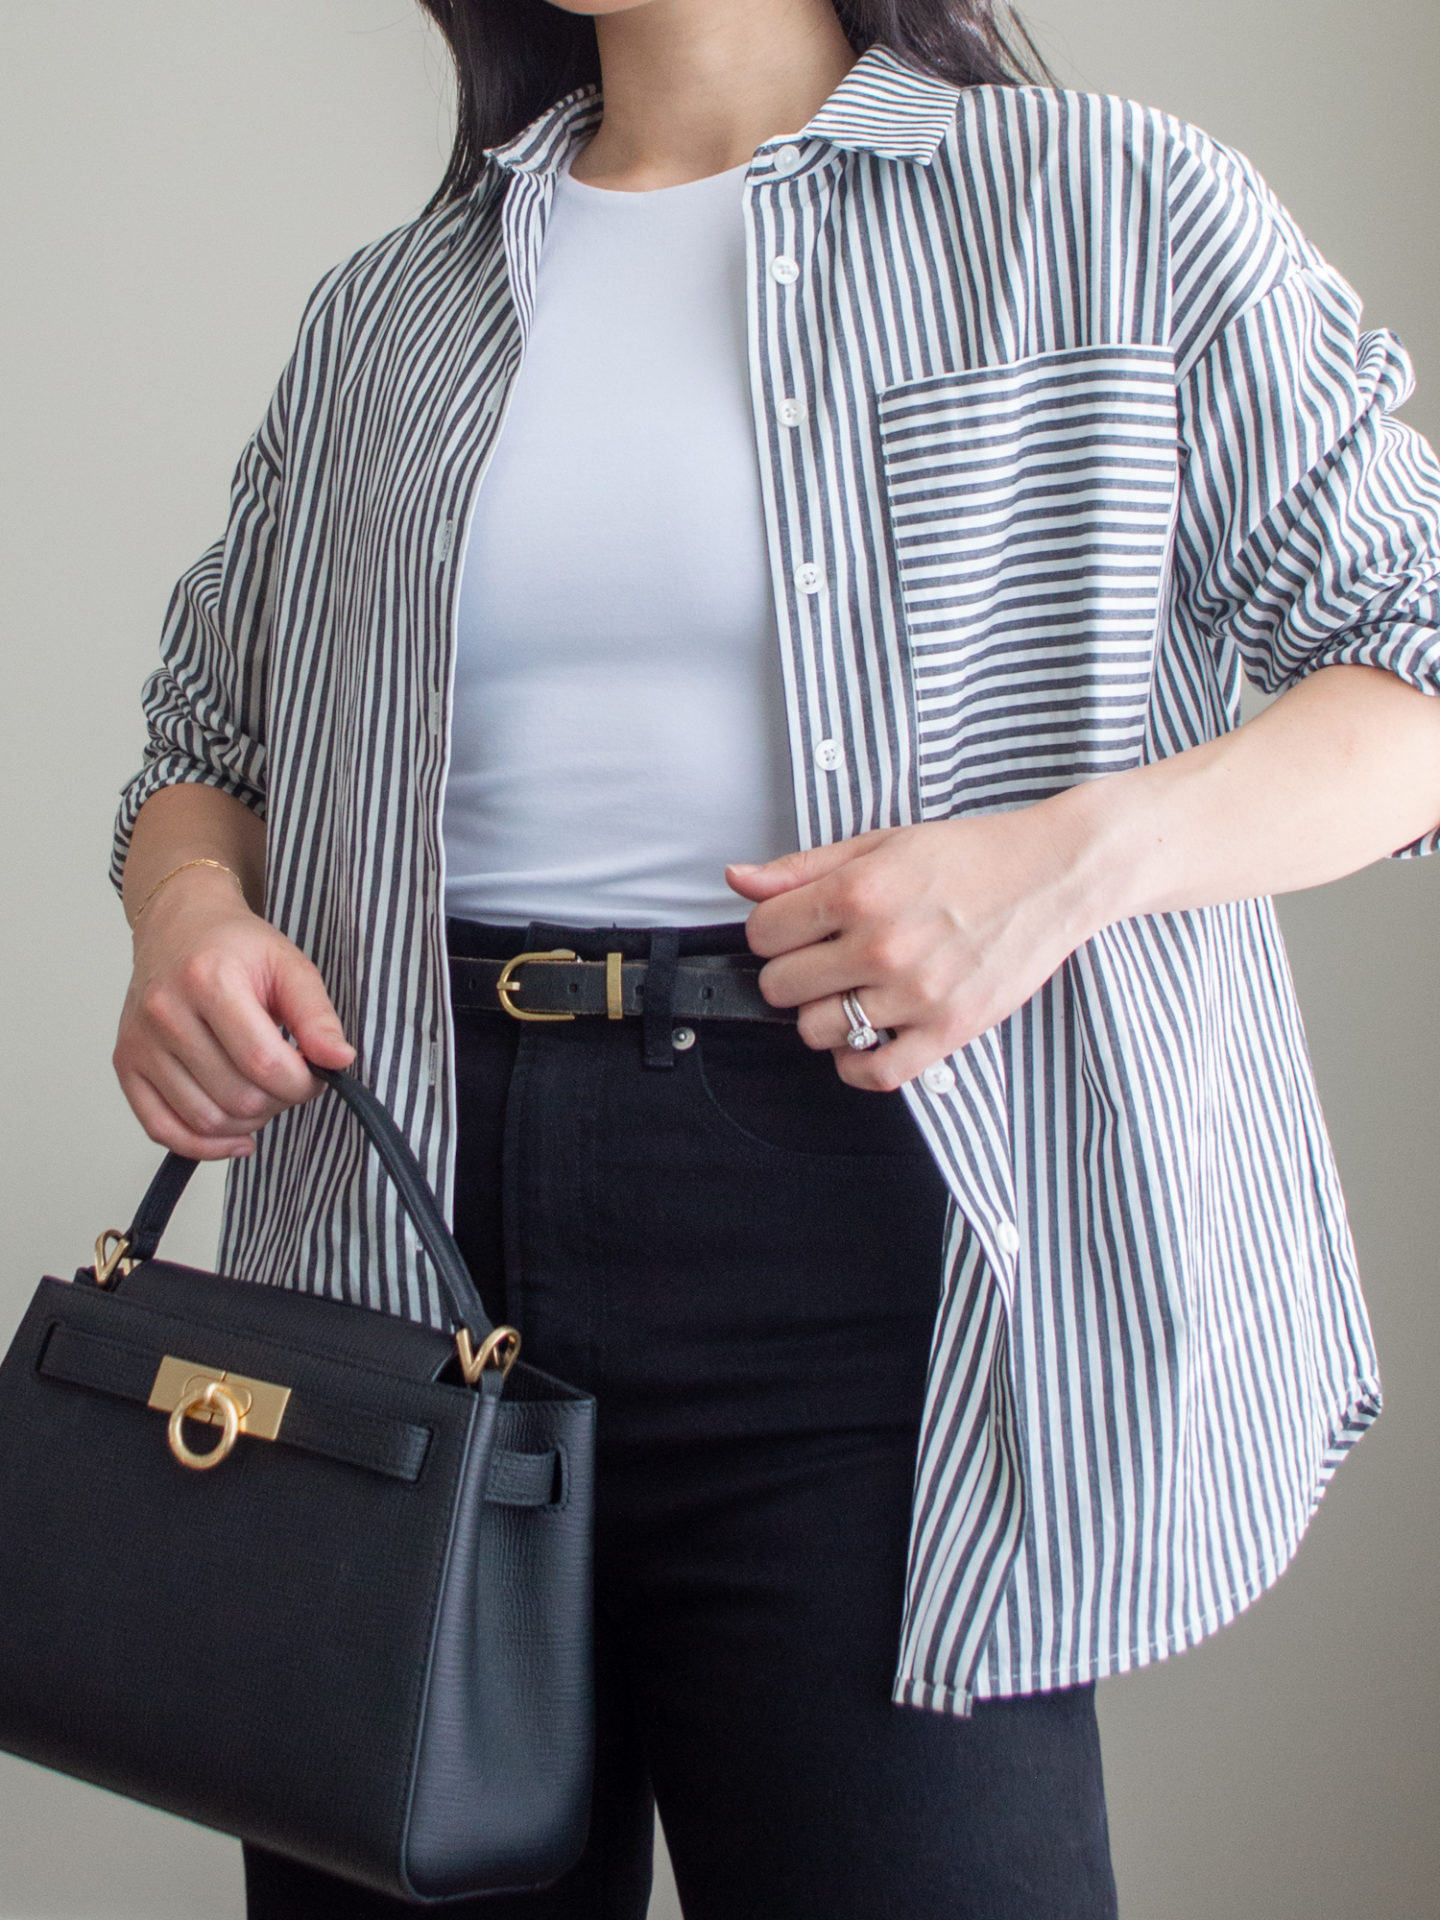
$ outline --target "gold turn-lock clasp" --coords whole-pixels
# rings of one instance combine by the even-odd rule
[[[573,1021],[576,1016],[569,1012],[537,1012],[527,1011],[515,1005],[512,996],[522,991],[523,982],[515,978],[516,970],[523,965],[535,963],[552,963],[574,961],[579,957],[571,950],[559,950],[520,953],[509,960],[502,969],[496,983],[497,996],[504,1011],[516,1020],[532,1022],[554,1022]]]
[[[521,1336],[516,1328],[501,1325],[493,1329],[476,1350],[469,1329],[461,1328],[456,1335],[456,1346],[462,1373],[468,1386],[477,1386],[486,1369],[498,1370],[504,1378],[513,1366],[520,1350]]]
[[[240,1400],[224,1381],[211,1379],[189,1389],[171,1412],[167,1430],[168,1442],[173,1455],[185,1467],[199,1471],[211,1470],[229,1456],[237,1440],[243,1420]],[[198,1452],[190,1447],[184,1437],[184,1423],[187,1417],[210,1424],[218,1418],[223,1426],[220,1440],[208,1451]]]
[[[241,1434],[272,1441],[279,1436],[292,1389],[167,1355],[162,1359],[149,1395],[149,1407],[169,1413],[168,1440],[173,1455],[182,1465],[195,1470],[212,1469],[229,1456]],[[203,1453],[190,1448],[183,1432],[186,1420],[222,1428],[219,1442]]]

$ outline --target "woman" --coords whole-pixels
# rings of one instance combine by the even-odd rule
[[[519,1324],[533,1359],[598,1394],[599,1769],[588,1852],[553,1889],[485,1901],[487,1915],[643,1915],[654,1787],[688,1917],[1113,1914],[1093,1682],[1193,1643],[1252,1600],[1286,1564],[1331,1470],[1380,1406],[1363,1301],[1269,896],[1438,842],[1440,785],[1440,468],[1392,414],[1409,369],[1241,158],[1159,113],[1028,84],[983,5],[775,0],[430,6],[456,52],[463,104],[454,161],[434,205],[321,282],[269,412],[241,459],[227,534],[180,582],[148,701],[151,749],[123,804],[116,858],[137,950],[115,1063],[141,1123],[166,1147],[233,1162],[221,1259],[229,1271],[434,1317],[433,1283],[376,1171],[302,1062],[359,1063],[428,1165],[492,1311]],[[381,1914],[387,1903],[250,1849],[250,1913]],[[1277,699],[1239,727],[1243,674]]]

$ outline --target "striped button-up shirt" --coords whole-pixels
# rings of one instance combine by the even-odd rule
[[[1359,303],[1241,158],[1188,126],[1129,103],[1037,87],[956,89],[872,48],[801,131],[760,146],[743,179],[751,390],[801,843],[1024,804],[1210,739],[1237,724],[1244,677],[1273,693],[1329,662],[1368,662],[1440,691],[1440,472],[1426,444],[1391,417],[1411,378],[1396,340],[1360,329]],[[916,1472],[897,1701],[964,1712],[971,1700],[1087,1681],[1182,1649],[1230,1618],[1282,1571],[1336,1462],[1379,1411],[1379,1382],[1343,1209],[1272,905],[1259,899],[1118,921],[1082,946],[1020,1011],[908,1087],[906,1097],[954,1195]],[[150,748],[120,810],[116,873],[139,805],[165,783],[202,781],[235,796],[267,819],[266,914],[318,963],[368,1079],[390,1105],[447,1204],[456,1138],[439,834],[464,533],[527,338],[539,251],[559,167],[601,114],[594,87],[572,93],[487,157],[478,187],[365,248],[321,281],[266,416],[241,456],[226,533],[179,581],[146,697]],[[438,1321],[435,1279],[381,1174],[335,1102],[283,1114],[229,1177],[221,1258],[228,1270]]]

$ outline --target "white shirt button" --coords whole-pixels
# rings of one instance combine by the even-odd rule
[[[820,741],[814,749],[813,757],[817,767],[824,771],[834,771],[842,765],[844,756],[842,748],[836,740],[827,738]]]
[[[920,1075],[923,1086],[929,1091],[936,1094],[945,1094],[955,1087],[955,1073],[947,1062],[941,1061],[933,1064]]]
[[[996,1242],[1002,1253],[1011,1256],[1019,1252],[1021,1241],[1021,1237],[1015,1225],[1007,1219],[996,1223]]]
[[[794,572],[795,583],[800,590],[808,594],[818,593],[822,584],[822,575],[819,566],[811,560],[798,565]]]
[[[674,1050],[683,1052],[692,1049],[696,1043],[696,1034],[693,1028],[681,1025],[672,1029],[671,1041]]]
[[[772,157],[775,173],[787,174],[796,170],[801,163],[801,150],[796,144],[787,143],[776,149]]]
[[[770,262],[770,272],[774,280],[783,285],[791,284],[799,278],[799,266],[793,258],[787,255],[776,255]]]
[[[782,424],[792,428],[800,424],[806,417],[805,401],[797,397],[786,397],[781,400],[777,409],[779,418]]]

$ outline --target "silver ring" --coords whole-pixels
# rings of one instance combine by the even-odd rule
[[[857,1051],[868,1051],[881,1044],[881,1035],[872,1025],[861,1006],[856,993],[852,991],[842,996],[842,1009],[851,1026],[847,1036],[848,1046]]]

